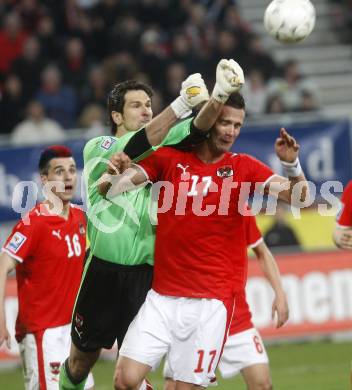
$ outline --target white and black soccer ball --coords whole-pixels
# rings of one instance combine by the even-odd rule
[[[293,43],[301,41],[307,37],[312,31],[315,25],[316,15],[315,9],[312,3],[308,0],[273,0],[268,6],[265,11],[264,18],[264,25],[267,32],[273,37],[283,43]]]

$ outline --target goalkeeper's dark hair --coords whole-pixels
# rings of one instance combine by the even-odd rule
[[[238,92],[235,92],[231,94],[225,104],[226,105],[230,106],[237,109],[241,109],[245,110],[246,106],[245,105],[245,101],[242,95]]]
[[[135,80],[128,80],[123,82],[116,84],[110,92],[108,97],[108,101],[107,105],[108,105],[109,118],[111,129],[111,134],[115,136],[116,130],[116,125],[113,120],[111,113],[115,111],[123,114],[123,112],[125,101],[125,96],[128,91],[135,90],[143,90],[151,99],[153,95],[153,89],[148,85],[142,82]]]
[[[51,145],[43,150],[41,153],[39,160],[38,166],[39,172],[42,175],[47,175],[48,173],[50,161],[55,158],[65,158],[72,157],[72,153],[71,149],[63,145]]]

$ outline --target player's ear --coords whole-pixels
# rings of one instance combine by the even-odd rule
[[[116,111],[112,111],[111,114],[112,119],[114,123],[118,126],[120,126],[122,124],[123,120],[122,114],[121,113]]]
[[[42,184],[43,185],[47,184],[48,180],[48,176],[45,174],[40,174],[40,176]]]

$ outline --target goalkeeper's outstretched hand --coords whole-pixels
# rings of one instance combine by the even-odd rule
[[[245,83],[244,75],[243,71],[241,67],[237,62],[232,59],[228,60],[223,58],[217,65],[216,74],[216,83],[214,89],[212,93],[212,97],[221,103],[225,103],[230,95],[231,93],[239,91]]]
[[[175,99],[171,104],[171,106],[177,117],[180,118],[184,117],[190,114],[193,108],[197,106],[203,102],[209,100],[209,94],[207,88],[203,79],[200,73],[196,73],[187,77],[187,79],[182,82],[180,93],[180,96]]]

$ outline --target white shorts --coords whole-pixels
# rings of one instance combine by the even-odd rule
[[[262,340],[259,334],[255,328],[251,328],[242,332],[229,336],[225,344],[224,350],[218,367],[222,377],[227,378],[235,376],[244,368],[257,364],[268,364],[269,362],[267,354]]]
[[[222,301],[215,299],[204,299],[182,298],[161,295],[150,289],[145,302],[129,328],[119,353],[123,356],[130,358],[154,368],[159,364],[163,356],[167,354],[170,367],[173,373],[173,379],[207,387],[215,376],[214,372],[218,362],[225,338],[227,319],[227,309]]]
[[[70,333],[71,329],[71,324],[54,328],[49,328],[44,331],[33,334],[27,334],[19,344],[20,351],[23,365],[25,390],[33,390],[44,389],[46,384],[46,390],[59,390],[59,373],[61,365],[69,355],[70,351],[71,339]],[[93,387],[94,383],[92,374],[90,373],[85,385],[85,389]]]

